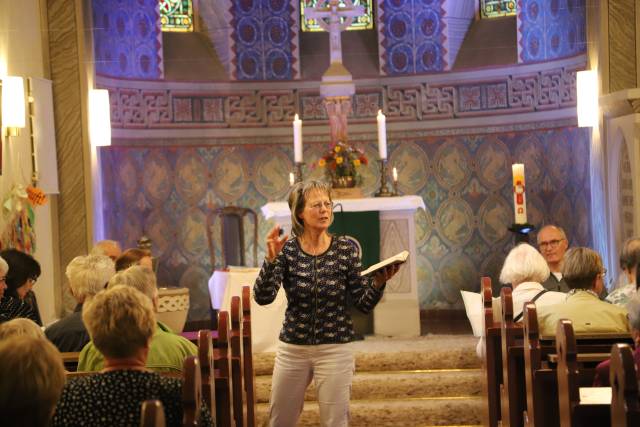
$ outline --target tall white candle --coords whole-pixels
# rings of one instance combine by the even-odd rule
[[[386,118],[380,109],[377,115],[378,144],[379,154],[380,159],[387,159],[387,150],[386,127]]]
[[[299,118],[298,114],[295,114],[295,117],[293,123],[294,148],[294,161],[297,163],[302,163],[303,159],[302,133],[302,122]]]
[[[514,201],[515,223],[517,224],[527,224],[526,204],[525,185],[524,164],[512,164],[513,182],[513,191]]]
[[[397,168],[395,167],[393,167],[392,171],[393,181],[396,182],[398,181],[398,175]]]
[[[295,182],[294,174],[295,173],[291,172],[289,174],[289,182],[290,186],[293,186]]]

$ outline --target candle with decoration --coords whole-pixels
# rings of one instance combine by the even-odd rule
[[[524,164],[512,164],[513,184],[514,207],[515,215],[515,224],[526,224],[527,222],[526,206],[525,185]]]
[[[302,163],[303,159],[302,133],[302,122],[299,118],[298,114],[295,114],[293,125],[294,147],[294,159],[295,163]]]
[[[378,144],[379,156],[381,160],[385,160],[387,157],[387,148],[386,125],[386,118],[380,109],[377,115]]]

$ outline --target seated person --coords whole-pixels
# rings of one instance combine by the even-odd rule
[[[174,333],[164,324],[156,320],[157,327],[151,341],[146,366],[153,371],[176,372],[181,372],[185,357],[199,354],[196,346],[185,338]],[[140,266],[135,266],[117,273],[109,281],[108,289],[121,284],[135,288],[144,294],[150,300],[155,312],[158,307],[158,293],[155,276],[150,269]],[[79,358],[78,371],[100,371],[104,365],[104,358],[95,342],[91,341],[82,349]],[[86,325],[86,315],[82,315]]]
[[[65,374],[62,360],[59,352],[52,344],[42,337],[38,338],[28,335],[17,335],[0,341],[0,423],[4,427],[32,426],[45,427],[50,425],[51,417],[65,382]]]
[[[167,426],[182,426],[181,380],[163,377],[149,370],[146,363],[156,326],[152,302],[140,292],[130,286],[118,285],[109,288],[87,301],[83,307],[83,320],[96,347],[104,356],[104,368],[101,373],[78,378],[67,383],[60,398],[53,419],[52,426],[140,426],[140,406],[144,400],[159,399],[163,404]],[[211,419],[208,409],[203,405],[199,425],[211,426]]]
[[[640,381],[640,295],[635,295],[628,303],[626,306],[629,314],[629,322],[633,339],[635,345],[635,349],[633,353],[636,366],[636,375]],[[596,368],[596,373],[593,385],[603,387],[610,386],[609,370],[610,360],[607,360],[600,363]]]
[[[640,238],[631,238],[624,243],[620,258],[620,264],[622,271],[621,280],[624,284],[610,293],[606,298],[607,301],[617,305],[623,306],[636,294],[637,282],[636,278],[637,270],[637,266],[640,261]]]
[[[565,301],[566,293],[546,290],[541,284],[549,277],[550,271],[546,261],[535,248],[523,242],[511,250],[505,260],[500,275],[500,282],[504,284],[511,284],[513,289],[512,296],[514,315],[514,322],[522,321],[523,307],[526,302],[533,301],[540,305],[548,305],[555,304]],[[495,321],[501,322],[501,298],[493,298],[492,304]],[[476,349],[478,356],[483,357],[485,344],[483,336]]]
[[[16,318],[0,324],[0,341],[16,336],[28,336],[45,339],[45,336],[41,328],[32,320],[25,318]]]
[[[103,240],[95,243],[95,244],[91,250],[90,255],[101,255],[109,257],[114,263],[117,258],[121,256],[122,252],[120,245],[117,241],[111,240]]]
[[[116,272],[120,271],[125,270],[130,267],[136,265],[141,265],[153,270],[153,264],[151,256],[148,251],[136,248],[131,248],[123,252],[121,256],[116,259],[115,264]]]
[[[588,248],[582,247],[577,247],[569,250],[565,255],[562,271],[563,277],[570,289],[565,302],[553,305],[540,307],[537,311],[541,336],[555,336],[558,320],[567,318],[573,322],[573,329],[576,334],[587,333],[624,333],[629,331],[627,312],[624,308],[600,300],[599,296],[604,287],[603,280],[606,271],[603,266],[602,261],[598,253]]]
[[[45,331],[46,337],[62,352],[79,352],[89,341],[89,335],[83,323],[81,314],[83,303],[88,299],[104,289],[109,280],[115,273],[114,262],[106,256],[101,255],[77,256],[67,265],[66,272],[70,291],[77,303],[74,312],[50,326]]]
[[[31,289],[36,282],[40,274],[40,267],[36,260],[29,255],[14,249],[0,251],[0,323],[15,318],[24,317],[35,321],[38,325],[42,325],[35,298]]]

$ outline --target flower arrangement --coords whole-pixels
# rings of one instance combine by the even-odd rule
[[[325,168],[325,174],[334,187],[353,187],[361,183],[361,176],[359,172],[360,166],[368,164],[368,160],[363,151],[363,150],[354,148],[340,141],[330,147],[330,148],[317,162],[318,166]]]

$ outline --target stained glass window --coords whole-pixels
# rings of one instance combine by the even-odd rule
[[[159,0],[162,31],[177,32],[193,32],[193,9],[192,0]]]
[[[494,18],[499,17],[516,15],[517,5],[515,0],[480,0],[480,10],[481,18],[485,19],[488,18]]]
[[[352,0],[352,4],[355,6],[360,5],[364,6],[365,11],[364,15],[354,18],[352,23],[346,30],[364,30],[373,28],[373,7],[372,0]],[[302,31],[310,32],[323,31],[316,21],[317,20],[311,18],[307,19],[304,15],[304,11],[305,7],[323,7],[327,5],[328,0],[300,0]],[[344,0],[339,1],[340,6],[346,6]],[[345,17],[340,20],[344,21]]]

